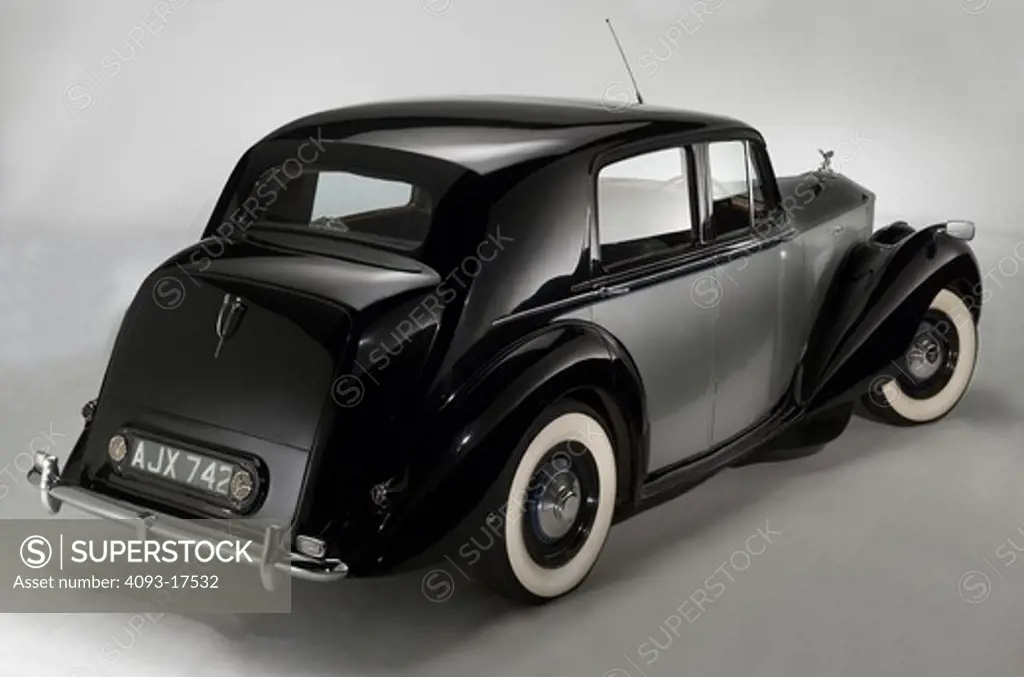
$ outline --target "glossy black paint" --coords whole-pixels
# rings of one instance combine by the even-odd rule
[[[842,272],[836,279],[810,339],[800,398],[810,409],[820,409],[848,397],[851,392],[866,393],[865,379],[896,370],[895,362],[910,345],[921,318],[938,291],[951,283],[958,286],[976,320],[980,318],[982,291],[976,259],[967,242],[945,235],[940,224],[915,232],[902,222],[876,232],[870,241],[854,249]]]
[[[758,132],[732,119],[639,106],[614,114],[595,104],[525,101],[451,101],[374,104],[313,115],[278,129],[245,153],[230,176],[200,241],[173,256],[146,279],[125,318],[92,417],[66,465],[62,480],[180,516],[232,516],[229,511],[117,474],[105,459],[109,436],[129,426],[229,457],[248,458],[262,470],[266,489],[247,514],[290,522],[295,534],[317,535],[354,575],[370,575],[416,565],[456,548],[482,524],[486,504],[512,467],[511,456],[523,432],[548,403],[575,396],[602,414],[619,451],[619,520],[677,494],[754,450],[821,406],[854,397],[856,388],[911,342],[905,327],[939,285],[953,277],[973,290],[979,276],[968,247],[934,231],[880,233],[852,256],[834,286],[797,379],[781,403],[751,429],[694,460],[647,477],[649,428],[644,387],[627,349],[589,320],[586,311],[601,295],[591,248],[593,168],[626,145],[671,139],[696,140],[724,132],[764,144]],[[412,171],[441,192],[441,217],[421,249],[405,254],[323,236],[259,228],[241,207],[247,188],[270,163],[281,161],[303,138],[324,146],[324,163],[349,158],[396,171]],[[215,320],[225,294],[239,296],[247,312],[216,358]],[[853,188],[829,191],[797,218],[824,219],[862,197]],[[713,248],[674,265],[710,266],[733,251]],[[172,277],[184,286],[184,300],[167,309],[166,280]],[[768,196],[779,200],[770,163],[763,171]]]

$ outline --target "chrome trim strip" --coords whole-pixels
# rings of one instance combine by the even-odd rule
[[[29,481],[35,484],[37,475],[43,504],[54,515],[66,504],[103,519],[134,522],[138,540],[146,540],[153,536],[160,539],[218,542],[224,540],[244,542],[250,540],[234,534],[198,525],[192,521],[137,507],[127,502],[107,497],[80,487],[59,484],[59,465],[56,457],[42,452],[37,452],[34,466],[27,474]],[[338,581],[348,575],[348,566],[337,560],[317,560],[296,552],[285,553],[278,547],[280,527],[271,526],[266,529],[262,543],[258,543],[261,554],[260,561],[252,564],[259,567],[263,585],[269,592],[275,588],[274,573],[280,572],[292,577],[317,582]]]
[[[750,224],[750,228],[754,230],[755,224],[755,215],[756,217],[753,189],[753,174],[752,170],[753,164],[751,155],[750,142],[744,140],[745,170],[747,181],[747,195]]]
[[[588,272],[590,276],[595,275],[599,269],[599,260],[600,248],[598,216],[596,206],[596,202],[593,204],[588,204],[586,208],[586,215],[587,237],[586,243],[588,258]],[[597,187],[595,184],[595,200]]]
[[[599,290],[606,287],[627,285],[632,288],[662,281],[671,278],[694,274],[755,253],[793,239],[799,233],[796,228],[789,226],[782,230],[778,230],[763,239],[752,233],[737,233],[733,237],[702,247],[687,249],[675,257],[665,260],[658,260],[643,268],[627,270],[605,275],[588,282]]]
[[[588,291],[563,299],[520,311],[516,311],[504,316],[499,317],[492,321],[491,326],[500,326],[519,319],[557,310],[561,308],[571,309],[583,305],[591,300],[597,300],[606,295],[598,289]]]
[[[692,147],[696,177],[698,208],[698,243],[703,246],[709,242],[709,230],[712,205],[712,199],[708,143],[696,143]]]

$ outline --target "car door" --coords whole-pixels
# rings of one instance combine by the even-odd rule
[[[785,219],[772,219],[776,206],[769,203],[776,191],[764,191],[763,175],[771,175],[763,147],[750,140],[733,139],[711,142],[697,149],[708,178],[706,185],[707,217],[701,229],[707,251],[714,259],[714,375],[716,387],[712,445],[720,445],[753,427],[779,403],[792,381],[802,352],[805,294],[802,246],[793,239],[796,233]]]
[[[594,306],[593,320],[607,330],[632,358],[641,378],[646,396],[650,447],[647,472],[656,471],[706,451],[710,443],[713,402],[713,314],[695,304],[691,295],[695,257],[699,257],[694,157],[690,148],[678,146],[618,157],[600,167],[596,180],[596,245],[594,251],[595,284],[605,298]]]

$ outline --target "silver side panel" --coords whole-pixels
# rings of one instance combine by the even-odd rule
[[[713,349],[714,309],[696,304],[691,297],[691,289],[699,275],[674,278],[634,290],[630,293],[603,301],[594,306],[594,320],[623,344],[637,366],[646,392],[650,434],[650,459],[648,470],[655,470],[706,450],[710,442],[713,407]]]
[[[843,175],[833,175],[825,180],[820,194],[815,195],[811,190],[817,180],[811,175],[779,179],[784,204],[788,209],[793,227],[799,232],[794,242],[802,249],[804,260],[803,285],[806,290],[806,306],[796,317],[800,329],[794,335],[801,346],[805,344],[835,276],[851,248],[870,238],[873,226],[875,195]]]
[[[712,443],[719,444],[749,428],[768,413],[781,400],[794,375],[801,354],[801,338],[806,316],[806,289],[803,276],[803,248],[798,242],[784,241],[771,247],[719,265],[715,273],[723,295],[717,309],[715,332],[715,376],[717,385]]]

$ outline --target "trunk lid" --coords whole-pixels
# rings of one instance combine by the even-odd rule
[[[322,409],[330,400],[332,382],[350,356],[350,343],[359,315],[392,299],[436,284],[437,275],[420,264],[402,269],[387,268],[351,260],[343,260],[267,245],[244,243],[215,259],[198,256],[203,246],[188,250],[150,275],[127,314],[104,382],[104,396],[303,450],[312,449]],[[168,303],[161,290],[178,289],[174,305]]]

